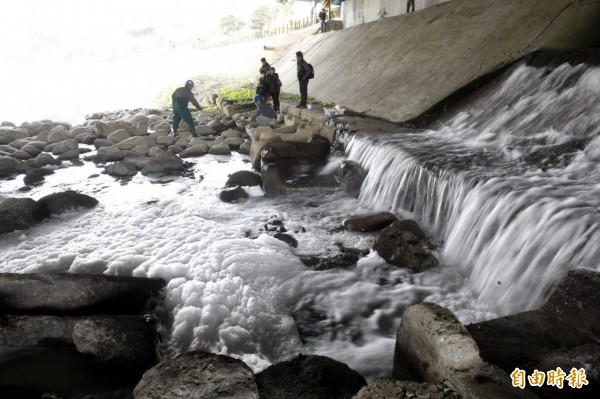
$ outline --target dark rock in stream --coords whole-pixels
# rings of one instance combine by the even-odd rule
[[[49,215],[56,214],[61,214],[69,210],[79,208],[93,208],[98,204],[98,200],[90,196],[69,190],[64,192],[56,193],[45,196],[38,200],[38,203],[46,210]]]
[[[53,174],[55,172],[53,170],[41,168],[36,168],[27,171],[25,176],[23,180],[26,185],[33,185],[41,183],[45,180],[45,176]]]
[[[397,220],[398,220],[395,215],[389,212],[377,212],[373,213],[352,216],[342,221],[342,227],[350,231],[368,232],[371,231],[380,230],[390,225]]]
[[[44,205],[32,199],[26,198],[8,198],[0,202],[0,234],[11,232],[17,230],[25,230],[35,225],[49,215]]]
[[[256,172],[241,170],[229,175],[228,179],[225,184],[226,187],[241,186],[262,186],[262,180],[260,176]]]
[[[224,202],[231,203],[239,202],[243,199],[248,197],[247,193],[244,189],[240,187],[235,187],[237,188],[223,190],[219,194],[219,199]]]
[[[393,223],[381,231],[373,247],[379,254],[387,262],[393,265],[410,269],[416,272],[420,272],[438,266],[438,261],[430,252],[430,246],[425,240],[425,235],[414,221],[408,220],[401,220]]]
[[[351,399],[366,383],[365,379],[357,372],[351,369],[345,364],[326,357],[313,355],[308,356],[300,355],[290,360],[273,365],[255,375],[260,398],[279,399]]]

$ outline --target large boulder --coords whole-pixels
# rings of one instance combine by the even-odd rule
[[[373,213],[352,216],[342,221],[342,227],[347,230],[352,231],[368,232],[371,231],[380,230],[392,224],[397,218],[395,215],[389,212],[377,212]]]
[[[50,175],[54,173],[54,171],[50,169],[39,168],[35,168],[27,171],[25,176],[23,180],[26,185],[34,185],[42,182],[45,180],[45,176]]]
[[[209,398],[248,399],[258,399],[259,395],[252,371],[246,364],[239,360],[224,356],[198,351],[186,353],[173,359],[164,361],[145,372],[142,378],[134,390],[134,399],[204,399]]]
[[[393,373],[395,379],[406,380],[424,380],[430,382],[439,382],[446,381],[465,399],[503,399],[515,397],[527,399],[537,398],[530,391],[512,386],[510,376],[497,367],[484,362],[479,355],[478,347],[466,328],[451,311],[436,304],[425,302],[408,307],[404,313],[397,333]]]
[[[351,369],[345,364],[326,357],[313,355],[309,356],[299,355],[293,359],[272,365],[256,375],[256,381],[261,398],[286,399],[351,399],[366,383],[365,379],[357,372]]]
[[[68,190],[64,192],[54,193],[43,197],[38,200],[38,204],[43,207],[48,214],[60,214],[72,209],[81,208],[94,208],[99,203],[96,199],[87,195]]]
[[[437,266],[439,261],[431,254],[429,245],[425,240],[425,235],[414,221],[408,220],[402,220],[396,221],[381,231],[375,242],[373,249],[377,251],[381,257],[391,264],[397,266],[410,269],[416,272],[420,272]]]
[[[46,141],[50,143],[58,143],[66,140],[69,139],[68,133],[68,129],[61,125],[59,125],[51,129],[48,136],[48,137]]]
[[[346,192],[349,195],[356,198],[359,196],[362,185],[366,176],[366,172],[361,166],[356,163],[352,161],[343,161],[341,167],[340,188]]]
[[[47,210],[38,202],[32,199],[26,198],[8,198],[0,202],[0,234],[11,232],[17,230],[25,230],[35,225],[45,218],[48,214]]]
[[[127,130],[123,129],[119,129],[111,133],[107,136],[107,138],[115,143],[119,143],[131,137]]]
[[[98,148],[96,156],[94,158],[94,162],[98,163],[113,162],[122,161],[125,157],[129,155],[129,151],[119,149],[116,145],[109,146],[103,147]]]
[[[36,347],[52,345],[69,345],[73,344],[73,328],[79,317],[62,317],[50,315],[0,315],[0,347]]]
[[[589,384],[577,390],[577,398],[597,398],[600,381],[600,371],[599,314],[600,273],[594,270],[576,269],[571,271],[558,283],[541,309],[528,311],[500,318],[468,325],[467,328],[479,347],[481,356],[485,361],[498,366],[509,374],[518,368],[530,375],[536,370],[544,371],[555,370],[559,367],[568,375],[572,369],[584,369]],[[561,398],[564,393],[552,386],[543,386],[535,389],[541,397],[548,398]]]
[[[98,275],[68,274],[34,274],[0,273],[0,314],[74,315],[109,314],[138,314],[144,311],[147,301],[158,293],[166,283],[161,279]]]
[[[72,139],[67,139],[56,144],[52,150],[52,154],[56,156],[58,156],[70,150],[76,149],[78,148],[78,144],[76,140]]]
[[[7,177],[19,173],[23,170],[23,165],[20,161],[11,157],[7,156],[0,155],[0,177]]]
[[[141,172],[143,175],[160,174],[177,174],[181,172],[183,168],[183,161],[180,157],[170,153],[162,150],[158,150],[155,155],[153,159],[143,168]]]
[[[201,144],[194,145],[185,149],[178,154],[182,158],[199,157],[207,154],[209,149],[207,145],[203,143]]]
[[[60,165],[61,161],[60,161],[56,159],[51,155],[47,153],[40,153],[38,156],[28,162],[29,164],[35,168],[41,168],[45,166],[52,165]]]
[[[98,363],[113,370],[117,369],[140,375],[155,364],[157,360],[156,351],[157,334],[154,319],[139,315],[125,315],[121,316],[94,316],[82,318],[74,324],[72,338],[74,344],[79,352],[93,355]]]
[[[212,155],[221,155],[226,156],[231,155],[231,151],[228,145],[224,143],[220,143],[210,147],[208,153]]]

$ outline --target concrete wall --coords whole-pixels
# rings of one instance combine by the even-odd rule
[[[473,81],[538,49],[561,49],[593,47],[600,46],[600,36],[597,29],[600,24],[600,0],[452,0],[417,12],[384,19],[318,35],[308,35],[302,42],[290,49],[275,65],[281,77],[284,92],[298,94],[296,73],[295,52],[301,50],[315,69],[315,78],[309,82],[308,95],[319,100],[332,102],[350,110],[396,122],[403,122],[418,117]]]
[[[376,21],[376,20],[400,15],[406,13],[407,0],[346,0],[342,5],[342,15],[343,25],[345,28],[368,22]],[[438,4],[446,2],[451,0],[415,0],[415,11],[416,11]]]

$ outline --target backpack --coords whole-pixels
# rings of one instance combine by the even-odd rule
[[[313,79],[314,77],[314,69],[312,65],[308,63],[307,64],[311,70],[310,74],[306,77],[309,79]]]

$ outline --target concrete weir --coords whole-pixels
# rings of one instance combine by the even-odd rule
[[[474,81],[499,69],[536,50],[560,50],[594,47],[600,45],[597,27],[600,22],[600,2],[593,0],[454,0],[413,13],[384,19],[321,35],[311,35],[283,56],[275,65],[283,83],[283,91],[297,94],[295,51],[302,50],[306,60],[315,67],[315,77],[309,84],[308,95],[319,100],[338,103],[348,110],[394,122],[406,122],[419,117]]]

